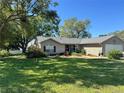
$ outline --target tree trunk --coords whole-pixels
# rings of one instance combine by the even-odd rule
[[[23,47],[22,48],[22,53],[26,53],[26,51],[28,44],[27,42],[23,43],[22,44]]]
[[[0,40],[2,43],[2,31],[4,27],[4,22],[0,27]]]
[[[22,53],[26,53],[26,48],[24,48],[26,47],[22,48]]]
[[[3,23],[0,27],[0,34],[2,30],[3,29],[5,24]]]

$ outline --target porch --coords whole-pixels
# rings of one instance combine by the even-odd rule
[[[74,51],[79,50],[79,45],[65,45],[65,52],[76,52]]]

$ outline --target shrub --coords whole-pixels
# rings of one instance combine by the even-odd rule
[[[77,55],[79,53],[73,52],[72,51],[72,55]]]
[[[82,53],[80,53],[72,52],[72,55],[78,56],[82,56]]]
[[[78,49],[74,52],[78,53],[81,53],[81,50]]]
[[[72,51],[68,51],[70,52],[67,54],[72,55]]]
[[[28,48],[28,52],[26,54],[27,58],[35,58],[46,57],[45,53],[43,53],[39,47],[35,46],[31,46]]]
[[[0,50],[0,57],[5,57],[9,56],[9,52],[6,50]]]
[[[65,53],[65,57],[66,56],[72,55],[72,52],[70,51],[66,51]]]
[[[66,54],[65,53],[60,53],[57,55],[61,56]]]
[[[112,50],[108,52],[108,58],[111,59],[120,59],[121,55],[122,57],[122,52],[117,50]]]
[[[82,49],[81,52],[83,55],[86,55],[86,50]]]

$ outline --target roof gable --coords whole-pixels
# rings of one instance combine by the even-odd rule
[[[45,40],[40,42],[40,43],[44,43],[43,42],[51,40],[57,43],[61,44],[62,43],[58,41],[53,39],[54,38],[49,38],[45,39]]]
[[[105,43],[110,40],[114,38],[114,41],[116,39],[123,43],[124,43],[124,41],[120,38],[116,36],[114,36],[110,38],[103,42],[101,43]]]
[[[81,40],[81,39],[76,38],[72,38],[58,37],[44,37],[40,36],[42,37],[37,37],[38,42],[42,42],[50,39],[55,41],[61,44],[80,44]]]

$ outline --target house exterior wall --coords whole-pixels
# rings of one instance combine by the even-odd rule
[[[116,37],[113,37],[111,38],[106,41],[102,43],[102,48],[103,46],[102,50],[104,55],[106,55],[106,53],[105,48],[106,44],[110,44],[117,45],[122,45],[123,47],[123,52],[124,50],[124,43],[120,38]]]
[[[55,54],[64,53],[65,51],[65,45],[59,43],[53,40],[49,39],[50,40],[47,40],[43,42],[40,43],[41,49],[43,53],[44,51],[44,46],[50,45],[55,46],[56,46],[56,50]]]
[[[119,38],[115,36],[116,37],[113,37],[109,39],[101,44],[73,44],[77,47],[75,48],[80,50],[83,49],[85,49],[88,55],[89,54],[90,54],[98,56],[101,51],[105,56],[106,52],[106,46],[107,44],[111,44],[112,46],[121,45],[123,46],[123,52],[124,50],[124,41],[123,41]],[[65,51],[65,45],[53,40],[54,39],[49,39],[47,40],[42,42],[38,42],[38,44],[42,51],[44,52],[44,46],[49,45],[56,46],[56,50],[55,54],[64,53]],[[33,41],[29,43],[28,46],[28,47],[34,44],[35,40],[31,40]],[[68,45],[70,45],[69,43]]]
[[[29,42],[27,48],[33,45],[34,45],[35,41],[35,39],[33,39],[33,40]]]

